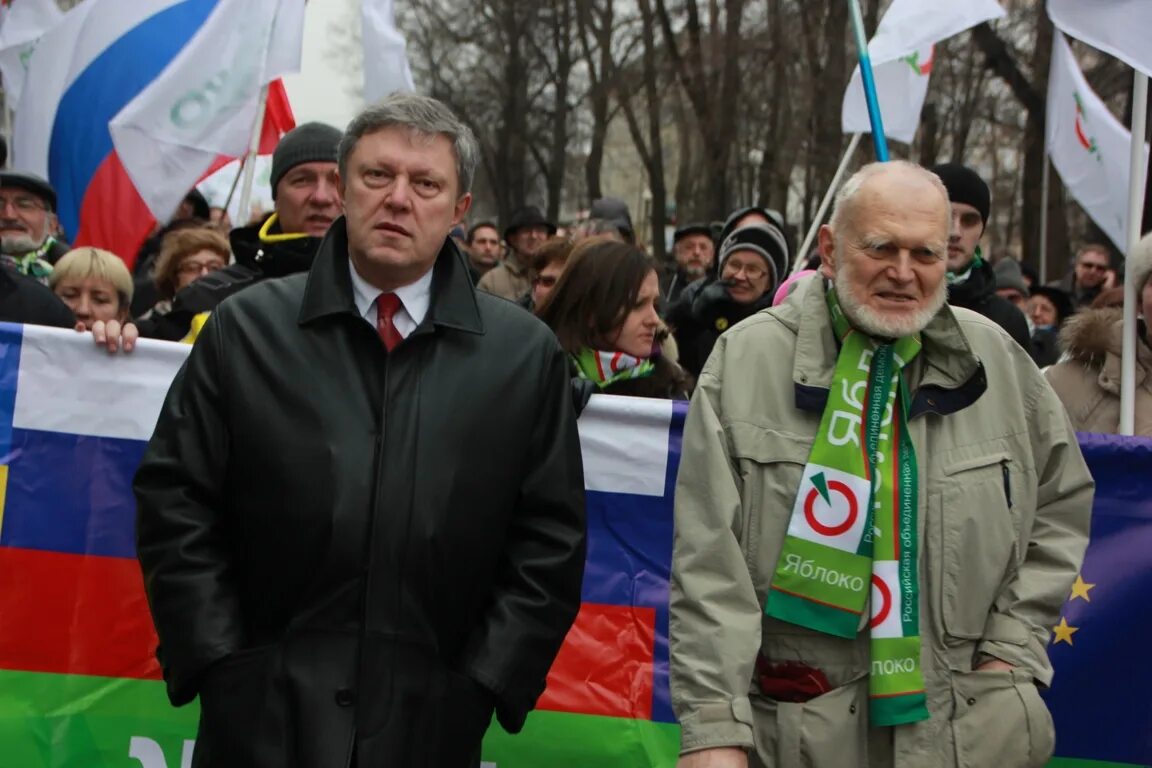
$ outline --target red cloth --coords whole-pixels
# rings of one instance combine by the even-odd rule
[[[761,655],[757,655],[755,671],[761,692],[766,696],[778,701],[798,703],[808,701],[833,689],[825,674],[819,669],[794,661],[790,661],[772,665]]]
[[[394,294],[382,294],[376,299],[378,317],[377,318],[377,331],[386,349],[390,352],[401,342],[403,338],[397,329],[393,320],[394,316],[401,306],[400,298]]]

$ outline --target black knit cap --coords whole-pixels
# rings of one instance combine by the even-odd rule
[[[284,135],[280,140],[273,154],[270,179],[272,198],[276,198],[278,183],[285,174],[295,166],[310,162],[337,162],[337,148],[343,133],[334,127],[318,122],[310,122],[298,126]]]
[[[939,177],[947,190],[950,202],[970,205],[978,211],[985,228],[990,214],[991,199],[989,187],[975,171],[964,165],[953,163],[946,163],[933,166],[930,170]]]
[[[9,170],[2,170],[0,174],[0,187],[18,188],[32,193],[43,199],[49,210],[55,212],[57,205],[57,194],[49,182],[35,174]]]

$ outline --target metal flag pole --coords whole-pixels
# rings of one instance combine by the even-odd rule
[[[239,210],[241,222],[246,222],[250,214],[249,208],[256,163],[255,161],[259,148],[269,90],[269,85],[265,84],[260,91],[255,121],[252,130],[244,167]],[[237,222],[241,227],[244,223]]]
[[[859,0],[848,0],[851,18],[858,54],[858,58],[869,116],[872,129],[872,137],[877,161],[889,161],[889,152],[871,63]]]
[[[796,254],[792,270],[793,275],[799,271],[807,258],[809,249],[815,238],[839,187],[842,178],[861,141],[862,134],[854,133],[836,171],[832,181],[816,213],[803,242]]]
[[[1145,138],[1147,134],[1148,77],[1137,70],[1134,78],[1132,118],[1128,222],[1126,259],[1131,256],[1141,236],[1141,222],[1143,209],[1145,160],[1144,151]],[[1135,427],[1135,380],[1137,332],[1136,318],[1138,297],[1134,277],[1130,268],[1126,268],[1124,290],[1122,360],[1120,390],[1121,398],[1119,435],[1133,435]]]

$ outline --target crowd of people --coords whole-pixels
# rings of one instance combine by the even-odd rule
[[[0,290],[2,319],[92,330],[112,348],[132,346],[138,337],[193,342],[209,313],[226,297],[264,280],[307,271],[328,228],[342,213],[336,178],[336,149],[341,133],[335,127],[309,122],[284,135],[274,155],[271,177],[274,211],[234,230],[224,209],[210,207],[199,191],[191,190],[175,215],[142,245],[129,275],[122,256],[93,248],[70,250],[54,216],[56,193],[46,180],[14,169],[0,172]],[[972,168],[950,162],[931,168],[948,190],[953,212],[948,249],[948,304],[978,312],[997,323],[1046,371],[1071,406],[1076,428],[1092,431],[1118,430],[1118,377],[1108,374],[1119,358],[1123,271],[1115,269],[1109,247],[1091,242],[1080,247],[1069,272],[1058,280],[1042,286],[1033,267],[1010,256],[991,257],[980,245],[992,206],[989,187]],[[639,379],[653,370],[675,371],[676,386],[628,387],[649,396],[687,398],[718,338],[731,326],[785,299],[802,278],[821,279],[818,254],[810,254],[798,273],[783,219],[777,211],[751,206],[733,211],[725,222],[686,222],[674,230],[669,264],[650,263],[660,287],[653,308],[659,326]],[[612,280],[614,260],[584,255],[606,250],[649,258],[636,236],[627,204],[611,197],[593,201],[588,218],[562,228],[530,204],[514,212],[502,229],[491,220],[457,225],[451,233],[477,289],[515,302],[555,328],[566,323],[545,301],[571,264],[584,295],[574,299],[565,288],[566,312],[586,313],[575,323],[591,322],[590,296]],[[1143,326],[1138,347],[1140,434],[1152,434],[1150,348]],[[626,324],[625,303],[638,301],[640,283],[613,297],[612,328],[602,338],[582,340],[592,350],[629,355],[609,339]],[[1152,246],[1145,242],[1129,261],[1144,294]],[[570,350],[574,378],[585,379],[580,350]],[[596,307],[596,323],[602,323],[607,308]],[[617,391],[621,388],[599,381],[598,390]],[[597,240],[597,247],[575,248],[584,240]],[[601,265],[589,276],[583,262]]]
[[[578,607],[585,550],[583,483],[575,421],[593,393],[691,401],[677,489],[671,612],[672,688],[687,766],[775,765],[785,701],[808,708],[834,729],[807,746],[814,765],[953,763],[1031,765],[1052,751],[1048,733],[1033,729],[1038,686],[1052,679],[1043,643],[1085,550],[1092,486],[1072,430],[1117,431],[1121,324],[1108,250],[1086,244],[1063,286],[1041,286],[1021,263],[982,250],[991,201],[987,183],[965,165],[869,164],[844,184],[816,252],[800,265],[779,211],[743,206],[721,222],[683,222],[673,235],[673,262],[658,265],[639,241],[627,205],[613,197],[593,201],[588,219],[565,228],[528,205],[504,222],[467,221],[478,148],[469,130],[440,102],[399,93],[364,111],[344,131],[310,122],[284,135],[272,158],[272,214],[231,230],[195,191],[131,262],[96,247],[64,247],[50,184],[25,172],[0,172],[0,319],[77,328],[112,349],[141,337],[193,343],[136,478],[139,552],[172,703],[202,699],[198,757],[213,765],[336,765],[476,765],[480,738],[493,712],[508,731],[519,731]],[[1152,435],[1152,336],[1139,326],[1137,430]],[[1145,318],[1152,317],[1152,236],[1129,259]],[[904,623],[865,614],[875,582],[903,601]],[[240,739],[230,724],[250,715],[260,701],[257,736]],[[827,521],[840,495],[850,502],[842,524]],[[930,566],[915,574],[919,540],[927,541]],[[865,531],[870,492],[881,513]],[[922,581],[928,615],[916,619]],[[983,744],[973,733],[998,724]]]

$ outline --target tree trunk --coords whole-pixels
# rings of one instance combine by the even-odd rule
[[[553,84],[555,91],[552,131],[547,174],[547,218],[556,223],[560,218],[563,188],[567,165],[568,145],[568,129],[570,77],[572,66],[571,48],[572,26],[571,0],[555,0],[552,29],[557,58],[555,77]]]

